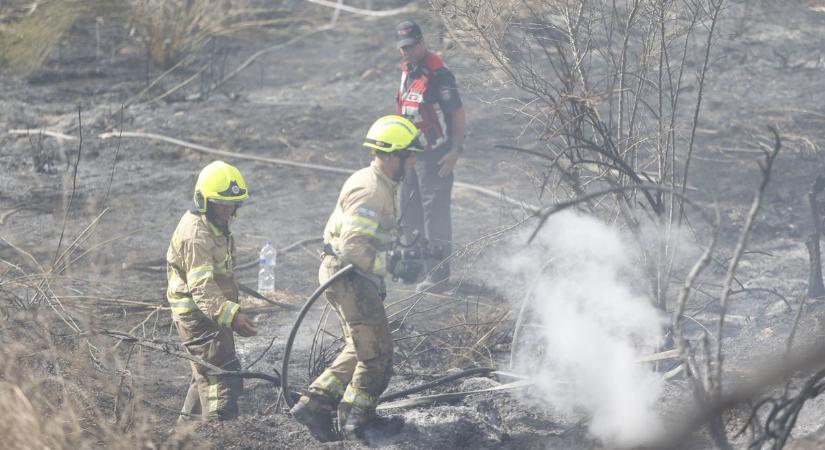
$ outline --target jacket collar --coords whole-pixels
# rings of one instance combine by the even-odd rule
[[[393,189],[397,187],[398,183],[390,178],[378,165],[373,159],[370,166],[373,171],[377,176],[383,182],[389,187]]]
[[[193,214],[198,216],[199,218],[207,227],[214,236],[231,236],[231,233],[227,226],[224,230],[224,228],[218,226],[210,221],[205,213],[201,213],[193,208],[188,211]]]

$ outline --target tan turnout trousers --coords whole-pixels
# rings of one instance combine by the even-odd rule
[[[374,282],[358,274],[353,274],[335,282],[325,291],[326,298],[337,314],[345,341],[345,347],[328,368],[309,387],[310,393],[325,396],[336,402],[347,403],[369,410],[374,409],[380,396],[386,388],[392,373],[392,363],[393,343],[382,299],[383,296]],[[325,255],[319,271],[319,279],[322,284],[341,268],[337,257]]]

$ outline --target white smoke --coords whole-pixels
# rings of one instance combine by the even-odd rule
[[[505,263],[506,269],[530,286],[531,310],[529,315],[532,326],[524,329],[534,342],[519,347],[523,355],[515,355],[516,369],[530,371],[547,402],[557,409],[568,412],[583,410],[590,418],[589,431],[606,444],[617,447],[630,447],[647,443],[662,426],[654,408],[662,392],[662,378],[636,359],[653,352],[662,339],[664,318],[652,305],[637,256],[618,231],[592,218],[569,213],[552,216],[530,246],[522,249]]]

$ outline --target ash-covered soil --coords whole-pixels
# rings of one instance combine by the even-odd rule
[[[80,245],[89,252],[63,275],[65,284],[89,298],[87,303],[66,300],[65,308],[79,315],[91,313],[93,325],[149,337],[175,337],[168,311],[153,309],[165,304],[165,274],[133,269],[138,266],[158,267],[180,215],[189,207],[197,171],[217,156],[156,140],[130,137],[100,139],[99,134],[116,131],[153,133],[241,154],[357,169],[369,163],[359,141],[374,118],[392,112],[400,59],[391,39],[397,17],[369,20],[343,13],[334,27],[262,56],[234,79],[204,99],[187,99],[198,92],[192,85],[159,101],[145,102],[191,76],[197,68],[174,73],[147,94],[122,106],[163,71],[154,67],[147,72],[144,55],[113,25],[104,30],[112,35],[97,58],[92,22],[78,21],[42,72],[27,78],[4,76],[0,81],[0,240],[0,258],[36,269],[11,243],[44,264],[51,261],[61,236],[63,249],[94,222],[94,236]],[[691,196],[706,205],[717,204],[722,216],[722,246],[733,247],[759,181],[757,137],[770,143],[767,125],[777,125],[784,144],[738,276],[746,288],[763,288],[733,296],[724,342],[729,372],[747,371],[755,356],[782,349],[807,286],[808,263],[804,240],[811,227],[806,193],[815,176],[823,172],[822,136],[825,66],[822,55],[825,14],[806,1],[776,2],[732,3],[723,16],[709,74],[691,175]],[[589,436],[582,416],[545,407],[527,396],[509,391],[474,394],[455,402],[391,411],[403,415],[408,423],[401,435],[368,443],[318,444],[286,413],[274,387],[262,381],[247,381],[243,401],[244,417],[226,423],[197,425],[179,444],[184,447],[245,448],[508,448],[573,449],[604,448]],[[524,144],[523,120],[493,101],[519,94],[500,84],[459,48],[440,38],[439,24],[422,8],[412,14],[432,35],[429,46],[441,54],[458,79],[468,118],[467,143],[456,173],[456,181],[475,184],[536,205],[551,201],[552,195],[539,199],[542,161],[493,146]],[[345,177],[341,175],[227,157],[244,172],[251,194],[233,225],[241,263],[254,260],[260,247],[268,238],[279,248],[320,235]],[[520,301],[521,292],[495,290],[499,241],[472,247],[454,266],[461,287],[449,296],[425,296],[398,332],[409,337],[451,324],[492,322]],[[415,338],[401,343],[390,393],[472,365],[507,367],[512,315],[486,338],[487,355],[462,353],[473,327],[444,331],[417,347]],[[154,433],[146,440],[176,442],[170,434],[189,379],[189,363],[164,354],[142,349],[130,357],[136,392]],[[456,186],[453,206],[454,234],[458,247],[520,221],[527,213],[497,199]],[[274,340],[274,345],[254,370],[280,369],[284,343],[296,313],[249,302],[248,307],[257,309],[258,337],[238,340],[242,362],[247,365]],[[317,286],[318,244],[309,244],[279,255],[274,299],[299,304]],[[321,309],[309,316],[293,356],[292,380],[298,387],[307,380],[309,345]],[[278,42],[225,39],[226,73],[258,49]],[[798,346],[823,339],[818,318],[823,302],[809,301],[796,340]],[[821,428],[825,404],[818,398],[803,409],[793,436],[803,437]],[[425,393],[478,390],[513,380],[479,377],[455,382]],[[667,383],[662,409],[675,410],[689,395],[685,380],[677,378]],[[403,314],[411,288],[392,283],[388,311]],[[709,306],[687,327],[689,336],[714,325],[715,305]],[[83,141],[9,133],[18,129],[44,129],[81,137]],[[255,286],[255,269],[239,271],[240,282]],[[711,448],[701,435],[689,447]],[[684,89],[697,89],[692,72]],[[799,442],[793,449],[820,448]],[[101,337],[101,344],[110,349],[114,343]],[[140,302],[115,304],[100,299]]]

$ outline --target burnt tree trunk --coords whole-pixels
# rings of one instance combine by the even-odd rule
[[[825,286],[823,286],[820,244],[820,238],[822,234],[822,219],[819,202],[817,197],[825,188],[825,179],[821,175],[816,178],[808,194],[808,198],[812,216],[813,228],[806,242],[806,246],[808,250],[809,256],[810,267],[808,289],[808,298],[815,298],[825,295]]]

